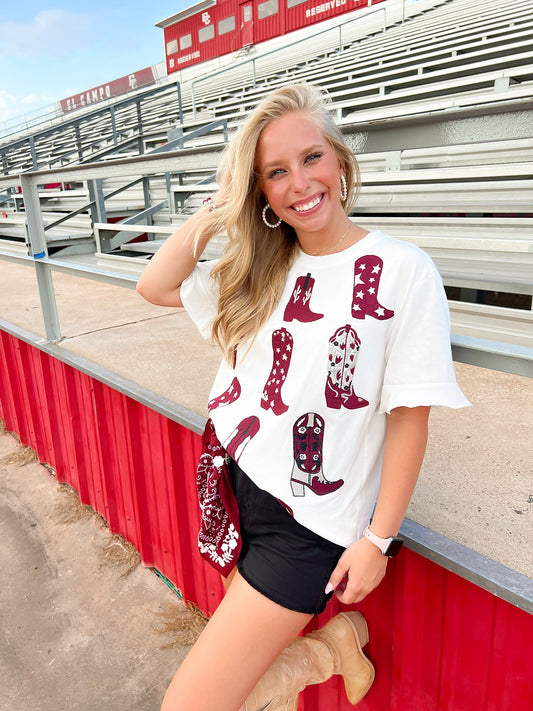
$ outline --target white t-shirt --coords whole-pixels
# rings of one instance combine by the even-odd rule
[[[411,244],[374,230],[348,249],[328,256],[309,256],[300,250],[290,271],[278,305],[251,345],[244,342],[238,349],[233,367],[223,360],[211,390],[209,409],[219,440],[255,484],[280,500],[300,523],[334,543],[345,546],[360,538],[371,517],[378,491],[387,415],[393,408],[440,405],[458,408],[469,404],[456,383],[451,355],[448,305],[440,276],[429,256]],[[209,338],[218,303],[218,284],[209,276],[214,262],[199,263],[180,288],[183,304],[204,337]]]

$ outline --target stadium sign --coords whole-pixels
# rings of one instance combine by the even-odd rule
[[[148,67],[80,93],[59,101],[57,105],[60,112],[65,113],[103,101],[112,97],[118,96],[155,83],[156,78],[152,67]]]
[[[323,13],[328,12],[346,5],[347,0],[330,0],[330,1],[316,5],[310,8],[306,9],[306,18],[313,17]]]

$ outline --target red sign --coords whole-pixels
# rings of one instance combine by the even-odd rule
[[[130,92],[136,89],[154,84],[155,80],[154,72],[152,66],[141,70],[72,96],[59,102],[59,108],[62,113],[67,113],[76,109],[97,103],[106,99]]]

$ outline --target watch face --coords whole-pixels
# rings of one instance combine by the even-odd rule
[[[385,555],[389,557],[396,556],[403,544],[403,539],[399,537],[392,537],[389,544],[384,552]]]

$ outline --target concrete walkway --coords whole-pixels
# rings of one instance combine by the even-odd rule
[[[58,517],[58,505],[63,499],[62,488],[42,465],[35,463],[23,466],[0,464],[0,565],[2,572],[0,591],[0,711],[157,711],[169,682],[189,647],[160,648],[173,639],[172,634],[156,632],[162,621],[158,615],[168,604],[179,605],[179,599],[154,572],[139,566],[124,578],[122,565],[102,563],[101,551],[112,536],[94,515],[72,523],[61,523]],[[17,451],[18,445],[12,436],[3,433],[0,437],[0,461]]]

